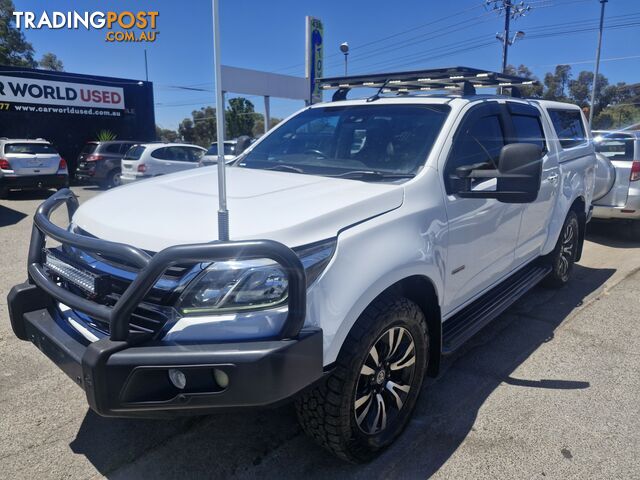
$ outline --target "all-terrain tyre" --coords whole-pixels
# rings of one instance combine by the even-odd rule
[[[305,432],[322,446],[342,459],[356,463],[368,461],[393,442],[407,425],[419,395],[428,360],[428,335],[425,317],[421,309],[413,302],[403,297],[383,296],[372,303],[356,322],[346,339],[332,371],[323,381],[299,395],[296,401],[296,409],[299,421]]]
[[[571,276],[578,252],[580,238],[579,225],[577,214],[572,210],[567,215],[555,248],[547,257],[553,270],[548,275],[543,281],[543,285],[552,288],[560,288],[567,284]]]

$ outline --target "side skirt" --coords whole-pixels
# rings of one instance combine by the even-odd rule
[[[518,271],[495,287],[444,322],[442,327],[443,344],[442,351],[444,355],[452,353],[485,326],[503,312],[523,295],[541,281],[551,270],[551,266],[541,265],[537,262],[533,262]]]

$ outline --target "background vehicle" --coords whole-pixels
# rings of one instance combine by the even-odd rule
[[[170,411],[201,413],[218,408],[269,405],[294,396],[299,420],[306,432],[332,453],[351,461],[365,461],[393,442],[407,424],[421,389],[424,375],[437,375],[442,355],[450,354],[541,280],[551,287],[565,286],[581,253],[594,185],[595,153],[583,114],[574,104],[476,94],[474,85],[496,86],[526,82],[517,77],[463,67],[322,80],[324,89],[336,88],[335,101],[303,109],[256,142],[227,170],[231,241],[217,241],[217,168],[196,169],[105,193],[78,207],[70,192],[60,192],[45,203],[36,219],[28,271],[33,282],[13,287],[8,302],[15,334],[25,340],[31,339],[86,390],[90,407],[104,416],[131,416]],[[73,214],[70,229],[62,233],[46,217],[64,202]],[[367,99],[347,100],[343,85],[379,86],[380,93]],[[405,96],[406,90],[421,92],[426,83],[446,94]],[[44,238],[54,233],[63,245],[43,252]]]
[[[609,189],[600,197],[594,200],[594,218],[610,220],[627,220],[631,235],[636,239],[640,239],[640,131],[594,131],[594,140],[596,151],[607,158],[615,168],[615,177]]]
[[[206,153],[205,149],[196,145],[173,143],[149,143],[136,145],[129,149],[121,161],[122,172],[121,183],[130,183],[134,181],[172,173],[197,167],[200,159]]]
[[[252,139],[247,136],[242,136],[235,140],[225,141],[224,154],[225,161],[228,163],[232,161],[252,143]],[[203,157],[201,158],[199,166],[208,166],[217,164],[218,158],[218,147],[216,142],[214,142]]]
[[[9,191],[15,189],[61,188],[69,186],[66,160],[62,159],[55,149],[48,141],[41,139],[10,139],[2,138],[0,142],[0,198],[6,197]]]
[[[133,146],[142,142],[130,141],[96,141],[94,142],[89,142],[84,146],[79,155],[77,161],[77,169],[75,175],[76,179],[87,181],[98,184],[106,188],[110,188],[120,185],[121,167],[121,160],[127,151]]]

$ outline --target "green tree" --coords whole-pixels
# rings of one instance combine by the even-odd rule
[[[34,49],[30,43],[26,41],[24,34],[16,28],[13,18],[13,14],[15,7],[12,0],[0,0],[0,64],[8,66],[14,66],[35,68],[38,64],[34,59]]]
[[[571,75],[571,67],[568,65],[556,65],[554,73],[547,73],[544,78],[545,92],[544,90],[543,98],[551,100],[566,101],[567,97],[567,91]]]
[[[156,125],[156,139],[160,141],[172,142],[176,142],[179,138],[178,132],[174,130],[170,129],[166,129]]]
[[[257,138],[261,136],[265,133],[264,130],[264,116],[259,113],[255,115],[255,123],[252,132],[251,137]],[[274,127],[282,121],[282,119],[273,117],[270,120],[270,129]]]
[[[520,64],[517,68],[512,65],[507,65],[505,73],[538,81],[538,79],[528,67],[522,64]],[[543,93],[543,85],[539,83],[532,85],[525,85],[518,87],[525,98],[540,98]]]
[[[242,135],[247,135],[252,136],[256,120],[256,114],[253,103],[245,98],[239,97],[229,99],[229,106],[225,113],[225,118],[226,130],[225,135],[229,138],[236,138]]]
[[[53,53],[49,52],[44,54],[38,63],[38,66],[42,69],[60,72],[64,70],[63,62]]]

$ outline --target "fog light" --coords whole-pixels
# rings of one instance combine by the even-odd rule
[[[185,374],[181,371],[177,369],[169,369],[168,374],[169,378],[174,386],[179,389],[184,389],[186,385],[186,378]]]
[[[227,374],[223,371],[218,369],[214,369],[214,376],[215,380],[218,385],[219,386],[224,389],[228,386],[229,382],[229,378]]]

